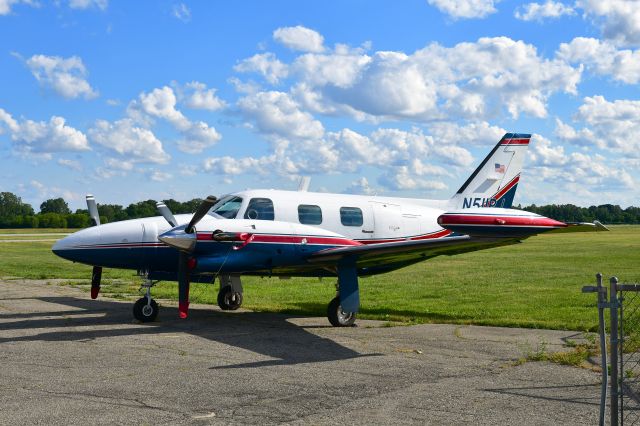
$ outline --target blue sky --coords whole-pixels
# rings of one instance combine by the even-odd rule
[[[312,176],[311,190],[448,199],[505,131],[534,133],[516,203],[553,203],[638,205],[640,169],[640,8],[629,0],[596,0],[525,2],[482,0],[331,1],[143,2],[104,0],[0,0],[0,190],[14,192],[36,207],[47,198],[63,196],[73,209],[83,207],[85,193],[93,193],[100,202],[124,204],[147,199],[187,199],[251,188],[295,189],[300,176]]]

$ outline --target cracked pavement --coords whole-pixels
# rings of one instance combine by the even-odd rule
[[[359,320],[357,328],[332,328],[325,318],[306,318],[246,311],[222,312],[217,307],[192,305],[189,320],[178,321],[176,306],[162,301],[159,320],[151,325],[136,323],[131,314],[132,303],[100,298],[94,301],[78,289],[32,280],[5,280],[0,282],[0,424],[314,424],[511,424],[530,425],[553,424],[593,424],[598,421],[599,374],[589,370],[543,362],[513,363],[544,342],[549,351],[562,350],[563,341],[580,338],[576,332],[445,325],[383,327],[381,322]]]

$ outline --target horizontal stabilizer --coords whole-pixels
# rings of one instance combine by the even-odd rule
[[[486,208],[464,209],[445,213],[439,216],[437,220],[440,226],[453,232],[478,237],[514,237],[523,238],[556,229],[566,228],[567,224],[530,212],[512,209],[492,208]]]
[[[600,222],[595,219],[593,223],[585,222],[565,222],[568,226],[564,228],[560,228],[549,231],[552,233],[558,233],[581,232],[588,232],[611,231],[607,227]]]

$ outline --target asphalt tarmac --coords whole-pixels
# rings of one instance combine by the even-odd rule
[[[245,311],[223,312],[216,307],[192,305],[190,319],[178,321],[176,307],[163,302],[158,321],[150,325],[136,323],[131,314],[132,303],[105,299],[91,300],[86,292],[41,281],[10,280],[0,282],[0,424],[300,424],[322,425],[327,424],[516,424],[520,425],[597,424],[600,375],[587,369],[537,362],[513,363],[544,343],[549,351],[562,350],[563,340],[581,337],[573,332],[447,325],[383,327],[381,322],[359,321],[359,328],[331,328],[325,318],[305,318]]]

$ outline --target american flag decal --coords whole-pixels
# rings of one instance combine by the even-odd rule
[[[495,171],[496,173],[500,173],[504,174],[506,169],[505,170],[505,165],[502,165],[498,163],[495,163]]]

